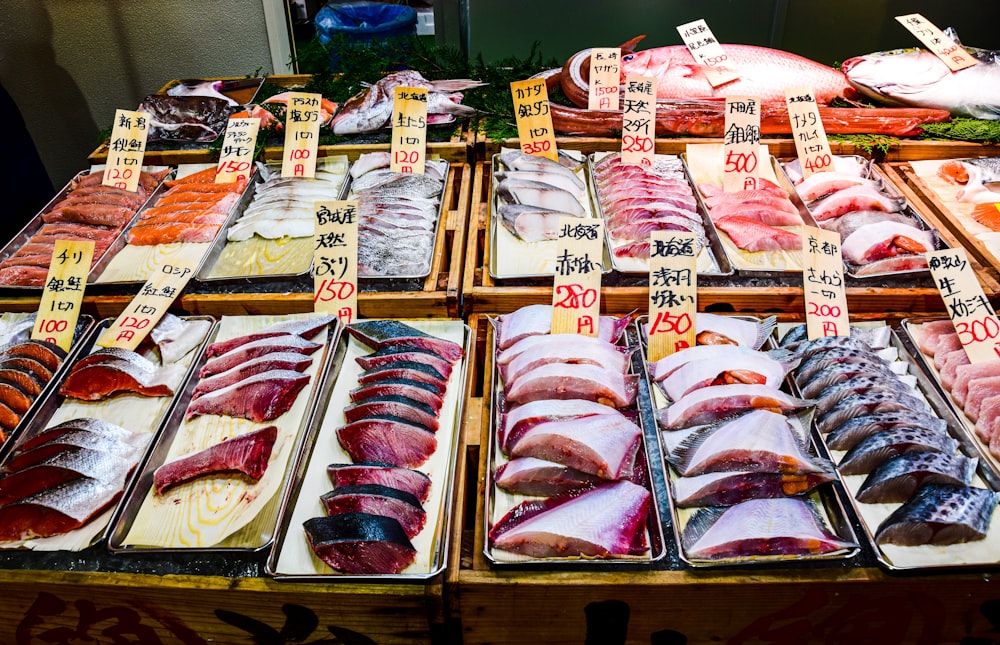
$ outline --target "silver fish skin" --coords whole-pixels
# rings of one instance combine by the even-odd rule
[[[865,503],[903,503],[910,499],[920,486],[929,483],[963,485],[971,484],[978,462],[976,458],[970,459],[963,455],[935,452],[904,453],[884,463],[870,473],[856,494],[856,500]]]
[[[541,182],[519,179],[506,179],[498,184],[496,188],[498,196],[507,203],[519,203],[562,211],[565,214],[583,218],[587,213],[575,195],[568,191]]]
[[[557,239],[559,231],[559,219],[566,215],[560,211],[522,204],[500,204],[497,210],[501,224],[514,235],[526,242],[536,242]]]
[[[559,162],[555,162],[549,159],[535,155],[529,155],[516,150],[501,153],[498,158],[501,163],[508,169],[520,171],[530,171],[549,172],[575,176],[575,171],[582,163],[565,155],[563,151],[559,151]]]
[[[332,119],[330,126],[334,134],[341,135],[353,134],[378,130],[388,122],[392,114],[393,96],[385,92],[382,87],[376,84],[362,91],[350,99]]]
[[[858,230],[867,225],[888,221],[916,226],[917,224],[912,218],[900,212],[887,212],[874,210],[862,210],[849,212],[837,218],[825,221],[823,228],[835,231],[840,235],[842,241]]]
[[[870,350],[872,346],[861,339],[852,337],[836,336],[831,336],[810,340],[804,340],[786,343],[784,346],[793,351],[799,356],[801,361],[804,362],[809,358],[818,353],[828,351],[835,348],[842,348],[855,349],[861,351]]]
[[[351,191],[371,196],[384,197],[402,195],[429,198],[439,195],[443,188],[443,184],[438,180],[422,175],[410,173],[394,173],[395,177],[365,190]]]
[[[971,486],[958,486],[946,484],[927,484],[921,488],[911,500],[894,511],[877,529],[875,537],[877,543],[913,546],[928,544],[945,545],[981,540],[985,538],[1000,495],[995,492]]]
[[[948,434],[947,422],[924,411],[906,410],[904,411],[884,412],[853,417],[840,426],[831,431],[826,437],[826,444],[831,450],[847,451],[853,448],[861,441],[870,436],[880,432],[898,428],[917,428],[944,435]]]
[[[889,379],[895,379],[896,375],[892,371],[888,364],[872,362],[855,362],[851,363],[838,363],[830,366],[818,372],[806,383],[799,384],[803,396],[809,398],[816,396],[831,385],[863,375],[879,375]]]
[[[912,106],[947,110],[954,115],[993,120],[1000,119],[1000,64],[998,52],[965,47],[979,62],[975,65],[954,73],[933,54],[923,49],[901,49],[870,54],[847,59],[842,65],[842,69],[852,87],[874,100],[892,105]]]
[[[861,441],[844,456],[838,466],[841,475],[855,475],[866,474],[895,456],[910,452],[927,452],[934,451],[954,454],[958,447],[958,443],[953,437],[921,429],[909,428],[898,428],[875,434]]]
[[[862,363],[887,364],[871,350],[861,350],[846,348],[837,348],[811,357],[800,365],[795,374],[795,380],[797,384],[802,385],[807,383],[820,371],[838,363]]]
[[[894,391],[871,391],[862,393],[852,394],[844,398],[819,419],[817,426],[820,432],[825,434],[838,427],[848,420],[862,414],[869,414],[884,411],[907,410],[916,410],[929,411],[927,404],[914,396]]]
[[[824,389],[817,395],[816,414],[821,416],[827,413],[844,399],[851,395],[871,391],[908,395],[912,392],[909,387],[900,381],[885,378],[879,375],[861,376],[834,384]]]

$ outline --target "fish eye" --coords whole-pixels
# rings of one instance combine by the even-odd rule
[[[627,55],[621,57],[622,62],[628,62],[635,58],[635,54],[627,54]]]

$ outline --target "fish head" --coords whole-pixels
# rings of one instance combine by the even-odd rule
[[[670,68],[673,56],[668,47],[661,47],[622,55],[620,68],[621,82],[625,81],[626,76],[633,75],[660,77]]]
[[[925,92],[948,75],[949,70],[937,57],[924,50],[911,48],[879,52],[849,59],[842,64],[842,70],[850,84],[864,95],[880,101],[897,104],[902,104],[911,97]]]

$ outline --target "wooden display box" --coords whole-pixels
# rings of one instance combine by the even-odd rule
[[[493,279],[489,273],[490,250],[489,245],[491,161],[476,163],[471,199],[471,209],[462,292],[465,313],[509,312],[529,304],[550,304],[552,300],[552,286],[541,281],[534,281],[532,286],[511,286]],[[739,277],[734,277],[734,286],[716,286],[701,284],[698,289],[698,308],[704,311],[801,314],[805,307],[802,287],[798,286],[743,286]],[[852,313],[883,313],[887,311],[918,312],[941,312],[944,306],[937,289],[930,287],[915,287],[887,288],[856,286],[847,288],[849,307]],[[603,286],[601,292],[602,311],[609,312],[646,311],[648,307],[648,288],[644,286]],[[1000,285],[995,278],[987,276],[985,288],[988,295],[1000,293]],[[613,279],[613,273],[605,277],[605,283]],[[954,245],[954,237],[945,237]]]
[[[453,548],[445,582],[446,602],[451,620],[460,622],[464,645],[542,643],[708,644],[713,643],[881,643],[996,642],[992,609],[1000,597],[985,571],[891,576],[875,568],[847,564],[843,567],[692,570],[668,563],[652,569],[613,570],[593,572],[493,569],[483,555],[484,497],[489,411],[483,393],[488,391],[492,329],[483,315],[472,315],[469,322],[476,340],[465,405],[466,423],[459,455],[458,483],[466,493],[456,497]]]

